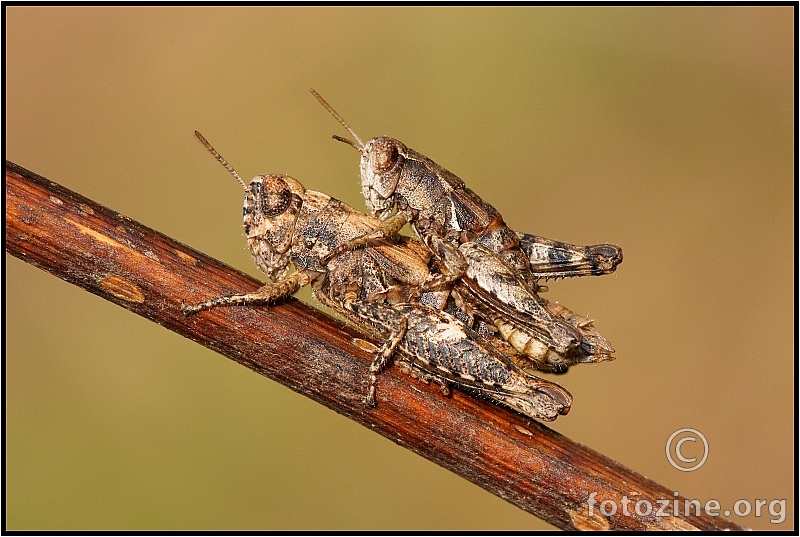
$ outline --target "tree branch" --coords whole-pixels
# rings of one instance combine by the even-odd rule
[[[181,302],[196,303],[214,296],[256,290],[260,282],[95,202],[7,161],[6,166],[6,250],[15,256],[216,351],[364,425],[562,529],[691,529],[712,530],[744,528],[716,516],[684,514],[683,498],[679,498],[679,512],[656,517],[657,499],[675,500],[672,491],[598,453],[520,415],[455,390],[448,398],[435,388],[404,376],[394,367],[381,376],[376,409],[363,405],[370,354],[358,346],[353,337],[366,338],[348,326],[292,298],[269,308],[222,307],[187,318],[179,310]],[[641,517],[633,511],[636,500],[650,500],[653,512]],[[613,500],[619,508],[614,516],[602,516],[598,502]],[[632,500],[625,517],[621,506],[623,495]],[[592,492],[597,503],[592,508],[586,503]]]

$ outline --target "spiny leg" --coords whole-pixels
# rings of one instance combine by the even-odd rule
[[[377,377],[387,366],[397,346],[405,336],[408,326],[407,317],[391,305],[382,304],[358,299],[354,292],[347,292],[341,299],[342,306],[362,322],[369,326],[376,328],[381,334],[388,334],[388,338],[378,351],[369,368],[368,385],[368,393],[364,402],[369,406],[375,406],[375,397]]]
[[[389,340],[385,342],[374,359],[369,368],[368,387],[368,394],[365,400],[366,404],[371,407],[376,405],[375,396],[377,379],[377,375],[385,369],[396,347],[405,335],[407,328],[407,319],[404,317],[400,317],[400,326],[390,336]]]
[[[321,262],[323,266],[327,265],[331,260],[345,252],[353,250],[368,243],[396,235],[408,221],[408,217],[403,213],[398,213],[380,223],[378,228],[371,232],[352,239],[336,248],[331,252],[322,258]]]
[[[264,285],[255,292],[243,294],[217,297],[195,305],[181,305],[181,309],[186,316],[192,315],[204,310],[222,306],[249,305],[264,305],[293,294],[302,287],[310,283],[311,277],[305,272],[295,272],[283,280]]]
[[[622,250],[619,246],[612,244],[599,244],[584,246],[573,245],[538,236],[517,232],[520,248],[530,260],[531,273],[534,279],[543,278],[561,278],[611,274],[623,260]]]

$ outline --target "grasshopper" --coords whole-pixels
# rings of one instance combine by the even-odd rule
[[[250,250],[257,265],[274,281],[251,293],[219,297],[194,305],[182,305],[182,310],[188,315],[219,306],[248,305],[266,305],[292,294],[302,286],[311,285],[315,297],[361,328],[384,341],[369,368],[367,404],[374,406],[377,376],[387,366],[396,350],[422,379],[437,381],[444,387],[451,383],[534,418],[551,421],[568,412],[572,402],[570,393],[558,385],[525,372],[487,338],[480,335],[450,314],[414,300],[423,286],[440,287],[441,275],[429,272],[426,256],[431,256],[426,247],[410,238],[381,239],[368,247],[341,253],[324,266],[322,259],[341,245],[378,227],[379,221],[319,192],[307,190],[295,179],[284,175],[258,175],[247,186],[238,174],[197,131],[196,137],[245,189],[243,223]],[[296,270],[289,274],[291,264]]]
[[[513,231],[507,227],[498,211],[467,188],[462,180],[423,155],[388,137],[373,138],[364,143],[351,127],[313,88],[312,93],[355,139],[351,140],[334,135],[335,139],[346,143],[359,151],[362,192],[372,215],[380,217],[381,223],[376,230],[348,242],[329,254],[326,260],[345,250],[397,234],[407,222],[446,267],[452,279],[461,278],[475,299],[497,315],[513,320],[517,326],[525,326],[557,354],[565,356],[578,352],[583,343],[580,331],[560,317],[551,313],[536,292],[545,289],[537,284],[539,279],[608,274],[622,261],[622,250],[612,243],[581,247]]]

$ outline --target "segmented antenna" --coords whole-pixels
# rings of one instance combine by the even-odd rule
[[[328,112],[352,135],[355,140],[355,142],[345,138],[334,135],[333,138],[337,140],[348,144],[357,149],[360,153],[364,153],[364,144],[360,138],[344,119],[323,99],[321,95],[312,88],[309,90]]]
[[[342,142],[347,144],[359,151],[361,153],[363,153],[363,147],[359,147],[356,142],[353,141],[347,138],[336,135],[331,135],[334,140]]]
[[[214,157],[241,185],[246,192],[249,188],[236,171],[210,144],[197,130],[193,133],[199,141]]]

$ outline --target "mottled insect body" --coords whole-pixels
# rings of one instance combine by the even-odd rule
[[[469,262],[463,284],[466,292],[459,286],[459,295],[462,300],[461,309],[475,312],[482,317],[489,319],[499,331],[500,336],[531,361],[531,367],[559,373],[576,363],[585,363],[609,360],[614,351],[610,344],[592,329],[589,321],[579,317],[565,308],[559,308],[538,295],[528,293],[528,288],[519,281],[519,275],[502,259],[479,243],[464,243],[458,248]],[[538,306],[543,307],[550,315],[574,329],[580,334],[579,347],[568,352],[557,352],[545,344],[539,334],[530,330],[525,314]],[[514,306],[500,313],[495,309],[485,307],[486,302],[497,301]],[[565,312],[569,312],[570,316],[565,316]]]
[[[565,307],[542,298],[542,304],[552,315],[561,319],[577,329],[581,334],[581,345],[577,351],[566,354],[559,354],[542,342],[540,336],[525,327],[486,308],[458,284],[450,293],[445,310],[458,318],[482,335],[489,334],[506,342],[515,350],[509,354],[510,358],[522,368],[531,368],[563,374],[571,365],[593,363],[614,360],[614,350],[610,343],[597,332],[591,320],[580,316]],[[434,293],[424,293],[421,300],[425,301]],[[434,307],[442,302],[433,302]]]
[[[581,351],[582,337],[580,331],[549,311],[536,293],[540,278],[594,275],[612,273],[623,258],[619,247],[609,244],[580,247],[515,232],[508,228],[499,212],[469,189],[460,178],[397,140],[389,137],[377,137],[364,142],[321,96],[312,90],[316,98],[354,137],[355,141],[333,136],[357,149],[361,155],[360,168],[362,191],[370,211],[382,220],[381,228],[345,244],[329,256],[397,233],[407,222],[443,264],[452,279],[461,278],[476,298],[488,309],[525,327],[557,354],[567,356]],[[490,265],[502,267],[502,274],[514,274],[513,278],[502,278],[488,273],[484,260],[494,257]]]
[[[571,407],[572,397],[566,390],[556,384],[526,373],[515,365],[489,342],[447,313],[418,304],[403,303],[389,306],[374,302],[357,301],[347,305],[347,309],[353,313],[358,324],[366,323],[383,332],[391,327],[390,332],[396,334],[403,333],[398,349],[425,373],[432,374],[433,380],[451,382],[506,405],[527,415],[548,421],[567,413]]]
[[[442,275],[430,273],[427,265],[428,249],[411,238],[382,239],[366,248],[340,253],[325,265],[320,261],[348,240],[374,230],[378,221],[324,194],[306,190],[294,179],[281,175],[259,175],[247,186],[217,152],[197,133],[199,139],[245,188],[244,225],[250,248],[257,265],[275,281],[253,293],[221,297],[183,308],[187,315],[218,306],[244,304],[265,304],[293,293],[301,286],[310,284],[316,298],[385,341],[370,367],[367,402],[373,405],[377,376],[389,363],[396,350],[426,377],[444,385],[451,382],[530,416],[549,421],[569,411],[572,399],[570,394],[558,385],[527,373],[488,340],[448,313],[412,301],[424,286],[436,288]],[[296,270],[288,275],[292,263]]]

